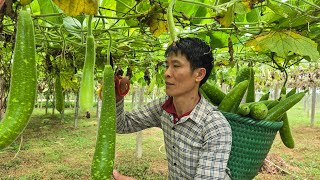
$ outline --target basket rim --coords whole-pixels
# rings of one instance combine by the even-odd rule
[[[232,113],[228,112],[220,111],[226,118],[228,120],[236,121],[236,122],[247,125],[260,127],[264,128],[275,129],[273,130],[278,130],[283,126],[283,122],[282,121],[278,121],[274,122],[266,120],[255,120],[249,117],[244,117],[237,114]]]

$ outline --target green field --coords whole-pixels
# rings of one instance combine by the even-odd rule
[[[60,120],[60,115],[45,115],[44,109],[35,109],[31,120],[28,126],[23,133],[21,146],[19,151],[20,137],[9,147],[4,150],[0,151],[0,179],[90,179],[90,169],[92,157],[93,156],[97,125],[97,120],[93,109],[91,118],[87,119],[83,116],[79,117],[78,128],[74,129],[74,113],[72,109],[66,110],[64,124]],[[277,166],[272,165],[268,168],[273,169],[274,173],[260,173],[255,179],[320,179],[320,115],[319,110],[316,116],[316,123],[315,127],[311,128],[307,114],[303,109],[302,105],[299,104],[289,111],[289,119],[293,128],[293,132],[296,142],[296,149],[289,149],[285,147],[277,135],[270,153],[270,161]],[[135,149],[136,134],[117,135],[116,154],[116,161],[115,168],[127,175],[132,176],[138,179],[166,179],[167,173],[167,163],[164,148],[163,137],[161,129],[155,128],[142,131],[143,137],[143,158],[136,158]]]

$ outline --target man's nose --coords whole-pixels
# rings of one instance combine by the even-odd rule
[[[169,66],[165,71],[164,76],[167,77],[171,77],[171,71]]]

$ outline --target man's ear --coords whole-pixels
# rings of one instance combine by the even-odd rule
[[[196,74],[196,81],[200,82],[205,76],[206,74],[206,69],[204,68],[200,68],[195,71],[197,71]]]

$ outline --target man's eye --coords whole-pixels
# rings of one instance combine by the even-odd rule
[[[180,65],[174,65],[175,69],[177,67],[180,67]]]

